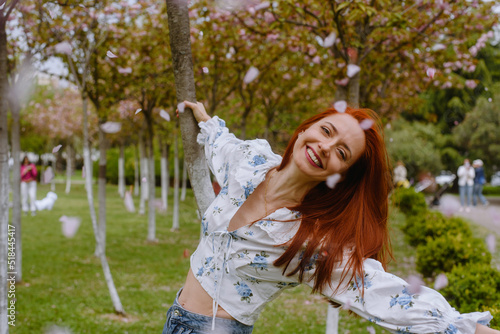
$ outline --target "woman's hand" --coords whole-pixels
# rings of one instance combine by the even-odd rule
[[[188,101],[184,101],[185,106],[189,108],[193,111],[193,114],[197,122],[205,122],[212,118],[207,114],[207,113],[202,103],[201,102],[193,103]],[[176,109],[177,117],[179,112],[178,110],[177,110]]]
[[[475,333],[478,334],[493,334],[500,333],[500,331],[493,329],[483,325],[477,324]]]

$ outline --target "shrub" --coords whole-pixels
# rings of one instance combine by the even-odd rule
[[[453,306],[461,313],[465,313],[479,311],[485,308],[500,305],[500,272],[486,264],[470,264],[463,266],[461,265],[454,268],[447,276],[449,284],[441,292],[450,303]]]
[[[485,307],[484,306],[483,311],[489,311],[493,317],[493,318],[490,323],[490,327],[495,329],[500,330],[500,306],[496,305],[498,306],[492,307]]]
[[[487,186],[486,184],[483,188],[483,194],[486,195],[493,195],[500,196],[500,186]]]
[[[414,188],[398,188],[393,191],[391,198],[394,204],[399,207],[402,212],[408,216],[413,216],[421,213],[427,210],[427,206],[424,195],[420,193],[415,192]]]
[[[461,233],[456,234],[447,234],[432,240],[429,240],[428,243],[417,246],[417,254],[416,269],[425,277],[430,277],[441,272],[450,272],[455,265],[464,265],[468,263],[487,264],[491,263],[491,255],[487,250],[483,240],[476,238],[472,238]]]
[[[427,212],[410,217],[406,220],[406,224],[403,229],[406,235],[407,240],[411,246],[416,246],[428,242],[428,240],[434,239],[447,234],[461,234],[468,237],[472,235],[468,224],[460,218],[445,218],[440,212],[434,211],[427,211]]]

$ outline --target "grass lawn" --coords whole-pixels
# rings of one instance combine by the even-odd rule
[[[146,243],[147,229],[147,215],[142,216],[127,212],[115,186],[107,186],[107,244],[106,253],[116,286],[127,316],[126,318],[115,316],[103,276],[100,261],[94,256],[95,242],[83,184],[73,184],[70,195],[64,194],[65,184],[56,184],[56,191],[59,197],[52,211],[41,211],[34,217],[22,216],[23,282],[16,286],[17,309],[16,326],[10,328],[11,333],[40,333],[53,324],[68,328],[74,333],[161,333],[167,310],[184,281],[189,265],[189,259],[182,256],[186,249],[191,253],[197,247],[200,225],[197,218],[193,196],[189,189],[186,201],[180,204],[180,232],[170,232],[172,202],[169,203],[169,214],[157,214],[157,243]],[[324,333],[327,304],[321,296],[311,295],[308,287],[299,287],[286,292],[279,298],[267,306],[255,326],[254,334],[282,333]],[[389,270],[403,278],[414,273],[414,250],[405,244],[402,233],[399,228],[404,222],[404,216],[395,210],[391,218],[391,224],[396,263],[390,263]],[[340,333],[366,333],[370,323],[341,311]],[[82,224],[74,238],[70,239],[63,236],[59,219],[62,215],[82,217]],[[49,191],[50,185],[39,185],[37,198],[42,198]],[[388,333],[375,325],[376,333]],[[139,200],[135,198],[136,209]]]

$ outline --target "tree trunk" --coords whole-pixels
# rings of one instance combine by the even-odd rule
[[[189,14],[187,2],[175,0],[166,0],[167,8],[170,43],[172,53],[176,92],[177,101],[180,102],[186,100],[195,102],[196,97],[190,38],[190,33]],[[191,112],[186,111],[179,116],[184,152],[187,163],[189,176],[194,192],[200,215],[204,213],[210,204],[214,200],[215,196],[210,180],[210,173],[204,155],[203,148],[197,144],[196,139],[199,129],[196,121]]]
[[[140,174],[141,178],[140,182],[141,186],[141,193],[139,209],[139,214],[145,214],[145,203],[148,198],[148,176],[147,159],[145,150],[144,139],[144,135],[143,131],[140,131],[139,136],[139,145],[140,167]]]
[[[16,283],[11,280],[7,281],[8,232],[10,232],[13,225],[9,225],[9,167],[8,163],[9,157],[8,137],[7,96],[8,92],[7,71],[7,40],[5,27],[5,18],[0,16],[0,249],[0,334],[5,334],[9,332],[7,306],[8,302],[7,285]],[[8,272],[15,272],[15,265],[13,269],[9,268]]]
[[[182,187],[180,200],[183,201],[185,201],[186,196],[187,180],[187,170],[186,159],[184,158],[183,162],[182,181]]]
[[[327,318],[326,327],[326,334],[338,334],[339,310],[338,308],[334,308],[332,305],[328,304]]]
[[[99,230],[99,235],[102,241],[101,246],[102,246],[102,250],[105,254],[106,246],[106,175],[107,153],[107,142],[105,133],[99,128],[99,160],[98,183],[98,200],[99,208],[98,215],[99,220],[98,224]],[[97,248],[96,253],[97,255]]]
[[[124,315],[125,313],[116,289],[105,254],[105,249],[102,244],[102,239],[100,236],[100,232],[97,223],[96,215],[93,198],[92,177],[93,179],[92,168],[92,163],[90,155],[87,113],[87,98],[84,94],[82,97],[83,101],[83,120],[84,146],[83,150],[84,156],[84,167],[86,170],[86,176],[85,181],[91,219],[96,242],[97,255],[100,259],[106,283],[108,287],[114,308],[116,313]]]
[[[334,97],[335,101],[342,101],[342,100],[347,102],[347,91],[346,87],[338,85],[336,87],[335,95]]]
[[[179,160],[178,139],[177,128],[174,132],[174,187],[173,220],[172,230],[175,231],[179,230],[179,180]]]
[[[135,145],[134,167],[134,196],[138,196],[140,193],[139,166],[139,160],[138,145]]]
[[[124,151],[124,144],[122,141],[120,144],[120,153],[118,163],[118,191],[119,195],[123,198],[125,195],[125,172]]]
[[[66,151],[67,155],[66,162],[66,186],[65,193],[68,194],[70,193],[71,184],[71,180],[73,171],[73,150],[72,141],[70,138],[67,143]]]
[[[354,108],[358,108],[359,107],[359,103],[360,81],[360,75],[359,71],[356,75],[351,78],[350,78],[348,86],[348,102],[347,100],[348,105]]]
[[[149,178],[148,187],[149,192],[148,197],[148,227],[147,240],[151,242],[156,242],[157,240],[155,234],[156,227],[155,192],[155,166],[154,161],[153,138],[154,137],[152,120],[150,118],[147,125],[148,131],[146,138],[146,143],[148,154],[148,180]]]
[[[16,282],[22,282],[22,257],[21,216],[20,181],[21,183],[20,166],[20,125],[19,121],[20,117],[20,106],[14,102],[11,107],[12,120],[11,131],[12,153],[13,162],[12,179],[12,199],[13,203],[12,218],[12,224],[16,233],[15,253],[16,255]]]
[[[159,145],[161,149],[161,195],[162,205],[166,213],[168,206],[169,179],[169,175],[168,154],[168,145],[163,145],[161,138],[159,136]]]

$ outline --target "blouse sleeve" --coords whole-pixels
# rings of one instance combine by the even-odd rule
[[[211,171],[214,175],[220,185],[224,185],[230,162],[228,158],[243,141],[234,136],[225,125],[225,122],[217,116],[215,116],[205,122],[201,122],[198,124],[200,128],[200,133],[198,134],[197,141],[200,145],[204,145],[205,156]]]
[[[451,307],[440,293],[432,289],[422,286],[418,293],[412,293],[407,282],[402,279],[384,271],[380,262],[372,259],[366,259],[364,265],[364,282],[360,277],[341,288],[335,295],[330,287],[324,289],[322,294],[366,319],[394,333],[431,333],[454,334],[470,334],[475,332],[476,323],[487,325],[492,318],[489,312],[478,312],[461,314]],[[332,284],[334,289],[339,283],[333,279]],[[333,276],[339,275],[342,269],[339,269]],[[360,292],[364,286],[364,295]],[[307,284],[312,286],[313,282]]]

